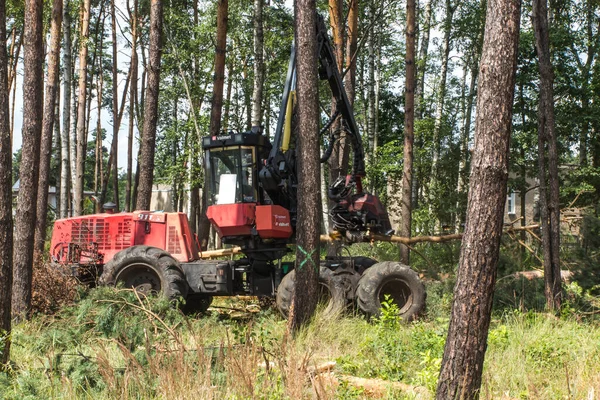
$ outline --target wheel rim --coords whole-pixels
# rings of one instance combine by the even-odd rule
[[[378,295],[380,303],[386,300],[385,299],[386,295],[390,297],[393,303],[397,305],[400,310],[400,314],[404,314],[413,305],[413,296],[412,291],[406,281],[399,279],[393,279],[393,278],[385,281],[379,291],[379,295]]]
[[[162,289],[160,279],[154,270],[149,264],[143,263],[136,263],[128,266],[119,273],[116,278],[116,283],[123,283],[124,287],[128,288],[132,288],[144,295],[155,294],[159,293]]]

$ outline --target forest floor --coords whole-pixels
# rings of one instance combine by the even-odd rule
[[[404,324],[389,313],[370,323],[358,314],[327,320],[318,317],[294,338],[287,331],[286,323],[273,308],[251,299],[217,299],[205,315],[186,316],[161,299],[139,299],[132,291],[106,289],[78,290],[75,302],[63,306],[52,315],[39,314],[14,328],[11,353],[11,371],[0,374],[0,398],[7,399],[282,399],[322,398],[359,399],[363,398],[420,399],[432,398],[436,386],[450,313],[451,296],[436,283],[428,283],[428,313],[415,323]],[[572,299],[573,288],[562,316],[496,305],[489,335],[481,392],[482,399],[595,399],[600,397],[600,316]]]

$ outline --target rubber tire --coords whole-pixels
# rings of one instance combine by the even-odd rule
[[[213,296],[207,295],[190,295],[186,300],[186,302],[183,308],[184,313],[189,314],[201,314],[206,312],[210,306],[213,300]]]
[[[354,263],[355,270],[361,274],[369,268],[378,263],[378,261],[372,258],[363,256],[358,256],[356,257],[352,257],[352,259]]]
[[[130,288],[135,287],[139,289],[143,289],[142,293],[147,292],[148,283],[136,285],[132,284],[128,285],[126,281],[127,277],[125,274],[132,273],[131,268],[137,268],[143,273],[149,274],[148,276],[154,279],[151,290],[158,292],[170,300],[175,301],[181,298],[185,299],[187,295],[189,287],[178,261],[173,258],[169,253],[161,249],[149,246],[137,245],[118,252],[105,266],[99,281],[101,285],[115,286],[119,283],[123,283]]]
[[[332,318],[339,315],[345,310],[347,303],[343,291],[336,284],[330,269],[324,267],[320,267],[319,282],[320,286],[329,291],[330,299],[322,315],[328,318]],[[296,270],[293,270],[284,276],[277,290],[276,297],[276,305],[282,316],[287,319],[292,303],[293,294],[295,286],[295,276]]]
[[[395,298],[404,297],[407,301],[394,301],[400,309],[400,317],[407,322],[413,320],[421,314],[425,308],[426,296],[425,288],[417,273],[407,266],[397,262],[379,262],[367,269],[359,281],[356,293],[359,308],[370,317],[379,316],[381,308],[381,300],[383,300],[385,294],[391,294],[387,285],[395,283],[403,286],[400,287],[396,286],[395,289],[399,289],[400,293],[397,292]]]

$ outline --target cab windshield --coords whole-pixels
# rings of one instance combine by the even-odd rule
[[[238,146],[231,146],[233,147],[215,148],[207,150],[207,175],[208,205],[256,202],[257,196],[255,186],[255,162],[254,147]]]

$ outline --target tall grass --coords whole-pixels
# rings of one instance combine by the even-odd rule
[[[394,386],[384,387],[383,396],[389,398],[430,398],[435,389],[448,324],[449,300],[440,290],[430,286],[429,314],[426,318],[410,325],[391,323],[389,319],[369,323],[356,314],[332,320],[316,317],[313,322],[292,338],[286,331],[286,323],[272,310],[233,315],[214,311],[197,318],[186,317],[163,300],[138,298],[132,291],[101,289],[82,293],[78,301],[53,316],[38,316],[15,327],[13,335],[12,371],[0,376],[0,399],[250,399],[367,398],[373,394],[347,377],[373,378],[381,382],[403,382],[406,388],[415,387],[423,390],[408,392]],[[499,311],[494,318],[490,332],[483,378],[482,398],[587,399],[600,393],[600,326],[597,320],[582,321],[576,312],[559,318],[529,311]],[[314,373],[315,368],[329,361],[336,361],[334,375]],[[231,304],[223,300],[217,304],[227,309]],[[245,305],[239,302],[232,308],[243,309]]]

